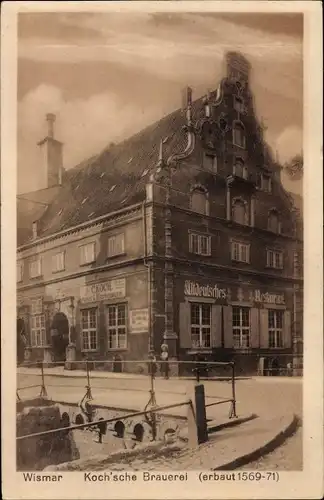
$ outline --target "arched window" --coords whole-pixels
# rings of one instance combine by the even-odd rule
[[[246,165],[244,164],[244,160],[241,158],[237,157],[235,160],[233,167],[233,174],[236,176],[241,177],[245,179],[247,179],[248,174]]]
[[[208,215],[209,208],[208,205],[208,194],[204,187],[196,187],[192,190],[191,195],[191,209],[195,212],[206,215]]]
[[[237,121],[233,123],[233,144],[242,148],[245,148],[245,132],[243,124]]]
[[[276,233],[280,233],[281,231],[281,224],[279,215],[276,209],[272,209],[269,211],[268,218],[268,230],[273,232]]]
[[[240,224],[245,225],[248,223],[247,212],[247,205],[245,201],[240,198],[236,198],[233,200],[232,209],[232,217],[233,221]]]

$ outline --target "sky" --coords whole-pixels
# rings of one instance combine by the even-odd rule
[[[109,143],[121,141],[182,105],[182,89],[189,84],[193,89],[193,98],[197,98],[216,87],[224,74],[223,57],[227,50],[241,50],[252,64],[251,87],[255,97],[257,117],[265,123],[267,141],[283,163],[302,150],[303,70],[303,16],[297,14],[147,13],[114,12],[106,13],[62,13],[20,13],[18,17],[18,194],[39,189],[41,158],[37,144],[46,134],[45,113],[56,112],[55,136],[64,143],[64,166],[68,169],[105,148]],[[299,192],[300,185],[287,179],[289,190]]]

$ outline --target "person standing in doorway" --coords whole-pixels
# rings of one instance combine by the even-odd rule
[[[169,360],[168,345],[164,343],[161,346],[161,372],[165,379],[168,379],[169,377]]]

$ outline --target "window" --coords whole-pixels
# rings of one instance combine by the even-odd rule
[[[248,308],[238,307],[234,306],[232,310],[233,332],[233,338],[234,348],[249,348],[250,344],[250,309]]]
[[[233,167],[233,175],[246,179],[247,179],[248,175],[247,167],[246,167],[242,158],[236,158]]]
[[[259,178],[258,179],[258,188],[266,192],[271,193],[272,189],[272,180],[270,175],[266,174],[260,174]]]
[[[31,347],[41,347],[46,345],[46,337],[45,320],[45,316],[43,312],[43,302],[42,298],[36,298],[31,301]]]
[[[242,148],[245,148],[245,133],[243,124],[240,122],[234,122],[233,127],[233,144]]]
[[[269,212],[268,219],[268,230],[271,231],[275,233],[280,233],[281,231],[281,225],[280,221],[279,216],[276,210],[272,210]]]
[[[248,223],[247,210],[247,205],[245,201],[241,199],[235,199],[233,200],[232,211],[232,220],[237,223],[242,225],[246,225]]]
[[[209,348],[211,345],[211,305],[202,303],[202,304],[191,303],[191,331],[192,347],[197,348]]]
[[[237,96],[234,96],[234,109],[239,113],[244,113],[245,109],[244,102],[242,98]]]
[[[245,243],[237,242],[233,241],[231,245],[231,248],[232,260],[247,263],[251,262],[250,261],[250,245]]]
[[[211,254],[211,236],[207,235],[204,235],[196,233],[189,233],[189,251],[192,253],[200,255],[210,256]]]
[[[279,250],[274,250],[268,249],[267,252],[267,267],[278,269],[282,269],[283,267],[283,252]]]
[[[191,195],[191,209],[196,212],[202,214],[207,215],[208,213],[208,205],[207,194],[205,190],[201,188],[198,188],[194,189]]]
[[[127,331],[126,327],[127,321],[126,304],[117,304],[119,305],[108,306],[106,318],[107,318],[108,342],[108,349],[127,349],[127,337],[126,333]]]
[[[82,265],[93,262],[95,259],[95,243],[93,242],[81,246],[80,249],[80,264]]]
[[[17,281],[18,283],[23,281],[23,262],[21,261],[19,262],[17,262]]]
[[[81,310],[81,317],[82,351],[92,351],[97,350],[97,311],[94,307],[93,309]]]
[[[63,271],[65,268],[65,252],[63,251],[52,256],[52,270],[55,274],[55,272]]]
[[[214,155],[206,153],[204,153],[203,160],[203,166],[205,169],[214,173],[217,173],[217,157]]]
[[[108,257],[116,256],[117,255],[123,254],[125,250],[124,245],[124,233],[120,233],[120,234],[115,235],[108,238]]]
[[[269,348],[279,348],[283,347],[283,310],[268,310],[268,321],[269,343]]]
[[[33,278],[41,276],[42,272],[41,265],[41,258],[35,258],[37,259],[33,259],[30,263],[30,277]]]

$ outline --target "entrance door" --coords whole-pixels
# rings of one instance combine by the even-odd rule
[[[65,361],[66,357],[66,348],[68,344],[69,338],[69,323],[67,318],[65,314],[61,312],[57,312],[54,317],[52,322],[51,329],[51,340],[53,351],[54,361]]]

